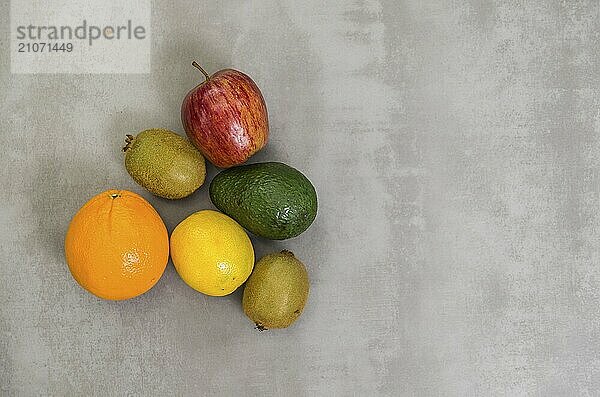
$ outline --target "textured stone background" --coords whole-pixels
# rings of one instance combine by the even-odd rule
[[[379,395],[598,395],[600,391],[600,224],[599,205],[600,99],[600,7],[597,1],[357,1],[277,0],[153,2],[153,62],[152,75],[11,75],[9,71],[7,0],[1,3],[1,160],[0,389],[3,395]],[[229,66],[248,72],[262,88],[269,107],[272,130],[270,144],[252,161],[281,160],[301,169],[314,181],[320,196],[320,215],[306,234],[284,243],[254,239],[257,255],[284,248],[292,249],[309,267],[313,290],[304,316],[290,329],[258,334],[241,311],[239,292],[225,298],[210,298],[194,292],[180,280],[171,264],[154,290],[128,302],[105,302],[86,293],[71,279],[63,257],[62,240],[70,218],[87,199],[106,188],[120,187],[144,194],[162,214],[169,229],[193,211],[211,207],[205,187],[190,198],[174,203],[151,197],[132,182],[123,167],[121,149],[124,134],[159,125],[182,132],[178,109],[183,96],[201,77],[188,63],[197,58],[210,72]]]

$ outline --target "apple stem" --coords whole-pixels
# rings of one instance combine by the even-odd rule
[[[195,61],[193,61],[192,64],[192,66],[196,67],[198,69],[202,72],[205,77],[205,78],[207,81],[210,77],[208,73]]]

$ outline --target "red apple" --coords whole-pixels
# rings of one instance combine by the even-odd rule
[[[183,102],[181,112],[183,126],[190,140],[212,164],[218,167],[227,168],[243,163],[250,157],[264,147],[267,142],[269,129],[267,109],[262,95],[258,87],[250,77],[241,72],[231,69],[222,70],[210,76],[194,61],[192,65],[198,68],[204,75],[206,80],[197,86],[188,93]]]

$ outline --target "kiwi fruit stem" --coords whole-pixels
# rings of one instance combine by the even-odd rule
[[[126,137],[125,141],[126,145],[122,148],[123,152],[125,152],[129,149],[135,138],[133,135],[127,134]]]
[[[280,253],[284,255],[290,256],[291,257],[295,257],[293,253],[291,251],[287,250],[282,250]]]
[[[255,323],[256,325],[256,327],[255,328],[259,331],[261,332],[267,330],[269,329],[263,326],[263,325],[259,323]]]

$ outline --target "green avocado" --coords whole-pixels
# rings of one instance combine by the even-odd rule
[[[281,240],[297,236],[303,232],[311,225],[317,214],[317,197],[315,189],[310,181],[299,171],[287,165],[277,162],[267,162],[233,167],[220,172],[212,181],[210,187],[210,196],[212,201],[217,208],[234,219],[241,225],[254,234],[268,239]]]

